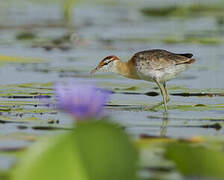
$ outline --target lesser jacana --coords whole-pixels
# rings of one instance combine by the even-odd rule
[[[167,103],[170,99],[170,97],[166,86],[166,82],[174,78],[181,72],[185,70],[188,66],[190,64],[194,63],[196,60],[191,57],[194,56],[190,53],[182,54],[178,54],[170,52],[165,50],[159,49],[153,49],[139,52],[135,54],[130,60],[126,62],[122,62],[117,56],[112,55],[107,57],[103,59],[95,69],[91,71],[91,75],[92,74],[98,71],[103,72],[113,72],[119,74],[128,78],[143,80],[154,82],[157,84],[161,92],[163,98],[163,102],[159,104],[164,104],[165,112],[167,112]]]

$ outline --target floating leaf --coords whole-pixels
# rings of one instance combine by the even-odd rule
[[[74,11],[72,11],[75,5],[78,1],[79,0],[66,0],[64,1],[63,2],[63,13],[64,19],[66,22],[67,23],[71,23],[73,13],[72,15],[72,12]]]
[[[210,147],[209,148],[183,143],[172,143],[167,146],[166,156],[169,160],[173,161],[176,165],[178,170],[185,176],[192,177],[214,178],[218,178],[223,179],[224,177],[224,152]]]
[[[179,5],[163,7],[155,8],[144,8],[140,11],[145,15],[150,16],[156,16],[161,17],[159,16],[166,17],[193,17],[201,15],[212,16],[223,15],[224,8],[222,3],[210,4],[194,3],[196,4],[186,5]]]
[[[136,91],[138,88],[135,86],[130,86],[132,87],[124,88],[115,88],[115,90],[123,90],[132,91]]]
[[[25,32],[21,32],[16,35],[16,39],[21,40],[31,40],[35,38],[36,38],[36,36],[34,32],[28,31],[23,31]]]
[[[13,179],[18,180],[29,180],[50,179],[59,180],[63,179],[96,180],[106,180],[123,179],[134,180],[136,176],[136,165],[137,155],[135,150],[129,140],[127,136],[120,127],[115,126],[115,125],[103,122],[86,122],[78,123],[76,130],[72,133],[44,139],[44,140],[31,147],[30,151],[25,155],[13,174]]]
[[[45,60],[40,58],[34,58],[24,57],[14,56],[0,55],[0,62],[11,63],[41,63],[45,62]]]

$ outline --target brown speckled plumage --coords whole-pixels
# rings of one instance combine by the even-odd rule
[[[190,58],[194,55],[190,54],[178,54],[172,53],[168,51],[159,49],[152,49],[154,50],[149,50],[136,53],[131,59],[131,61],[134,61],[136,66],[140,66],[146,68],[146,66],[149,70],[153,69],[157,69],[158,70],[163,69],[171,65],[188,64],[192,62],[195,60]]]

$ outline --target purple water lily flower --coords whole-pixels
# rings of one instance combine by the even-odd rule
[[[98,117],[103,115],[103,108],[104,104],[106,104],[109,98],[110,93],[101,89],[100,89],[93,85],[87,84],[82,84],[78,82],[73,81],[66,84],[58,83],[55,87],[55,93],[56,95],[58,108],[62,109],[62,110],[71,114],[78,120],[91,118],[92,117]]]

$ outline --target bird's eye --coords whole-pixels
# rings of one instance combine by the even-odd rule
[[[108,65],[111,61],[107,61],[109,62],[105,62],[104,65]]]

